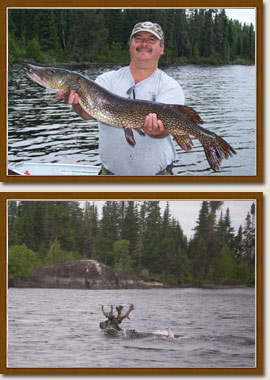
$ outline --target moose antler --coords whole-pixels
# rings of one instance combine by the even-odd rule
[[[123,311],[123,306],[121,305],[117,306],[116,305],[117,315],[116,319],[117,317],[117,319],[121,317],[122,309]]]
[[[104,307],[103,304],[101,308],[103,313],[106,318],[110,319],[114,317],[113,312],[113,307],[111,304],[111,308],[110,312],[106,312],[104,311]]]
[[[129,313],[130,314],[133,309],[134,311],[134,306],[135,305],[131,304],[128,311],[125,313],[127,314],[121,315],[121,310],[122,312],[123,307],[121,307],[121,306],[117,308],[118,314],[117,319],[118,323],[121,323],[123,319],[127,318],[130,319],[129,317]],[[120,312],[119,314],[119,310],[120,308]]]

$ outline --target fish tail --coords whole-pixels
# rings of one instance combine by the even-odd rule
[[[211,140],[213,140],[209,143],[209,135],[206,142],[202,142],[203,147],[206,155],[206,157],[211,168],[215,171],[219,170],[220,164],[223,158],[227,159],[228,158],[234,154],[236,154],[235,150],[222,138],[220,136],[216,135],[213,133],[211,133]]]

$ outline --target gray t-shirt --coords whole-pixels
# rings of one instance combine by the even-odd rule
[[[135,147],[130,146],[126,140],[123,128],[115,127],[99,122],[99,154],[104,167],[116,175],[154,175],[164,169],[176,159],[175,144],[171,135],[161,138],[153,138],[147,135],[143,136],[134,131],[134,137],[136,141]],[[184,93],[178,82],[158,68],[151,76],[135,85],[129,66],[114,71],[109,71],[97,77],[96,82],[106,89],[117,95],[128,98],[134,98],[143,100],[154,101],[169,104],[184,104]]]

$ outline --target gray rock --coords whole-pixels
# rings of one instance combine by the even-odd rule
[[[38,288],[61,288],[84,289],[123,289],[142,288],[142,289],[158,287],[166,287],[163,283],[157,282],[147,282],[132,276],[128,276],[116,271],[112,268],[94,260],[75,260],[56,265],[49,265],[36,268],[27,279],[14,280],[13,285],[15,287]]]

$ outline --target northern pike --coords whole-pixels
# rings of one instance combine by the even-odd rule
[[[136,129],[139,133],[144,134],[140,129],[143,127],[146,116],[150,113],[157,113],[157,118],[162,121],[167,132],[172,135],[180,147],[186,151],[190,151],[193,147],[193,143],[190,136],[193,136],[199,140],[203,147],[210,166],[214,171],[217,171],[223,158],[228,158],[237,152],[222,138],[214,133],[198,125],[204,122],[193,108],[183,105],[172,105],[142,100],[133,100],[118,96],[105,89],[90,79],[76,72],[58,68],[28,65],[25,69],[28,75],[33,81],[46,88],[55,91],[63,90],[67,95],[70,90],[75,90],[79,96],[79,103],[85,112],[89,114],[94,118],[104,123],[112,126],[121,127],[125,129],[128,142],[134,145],[135,143],[131,129]]]

